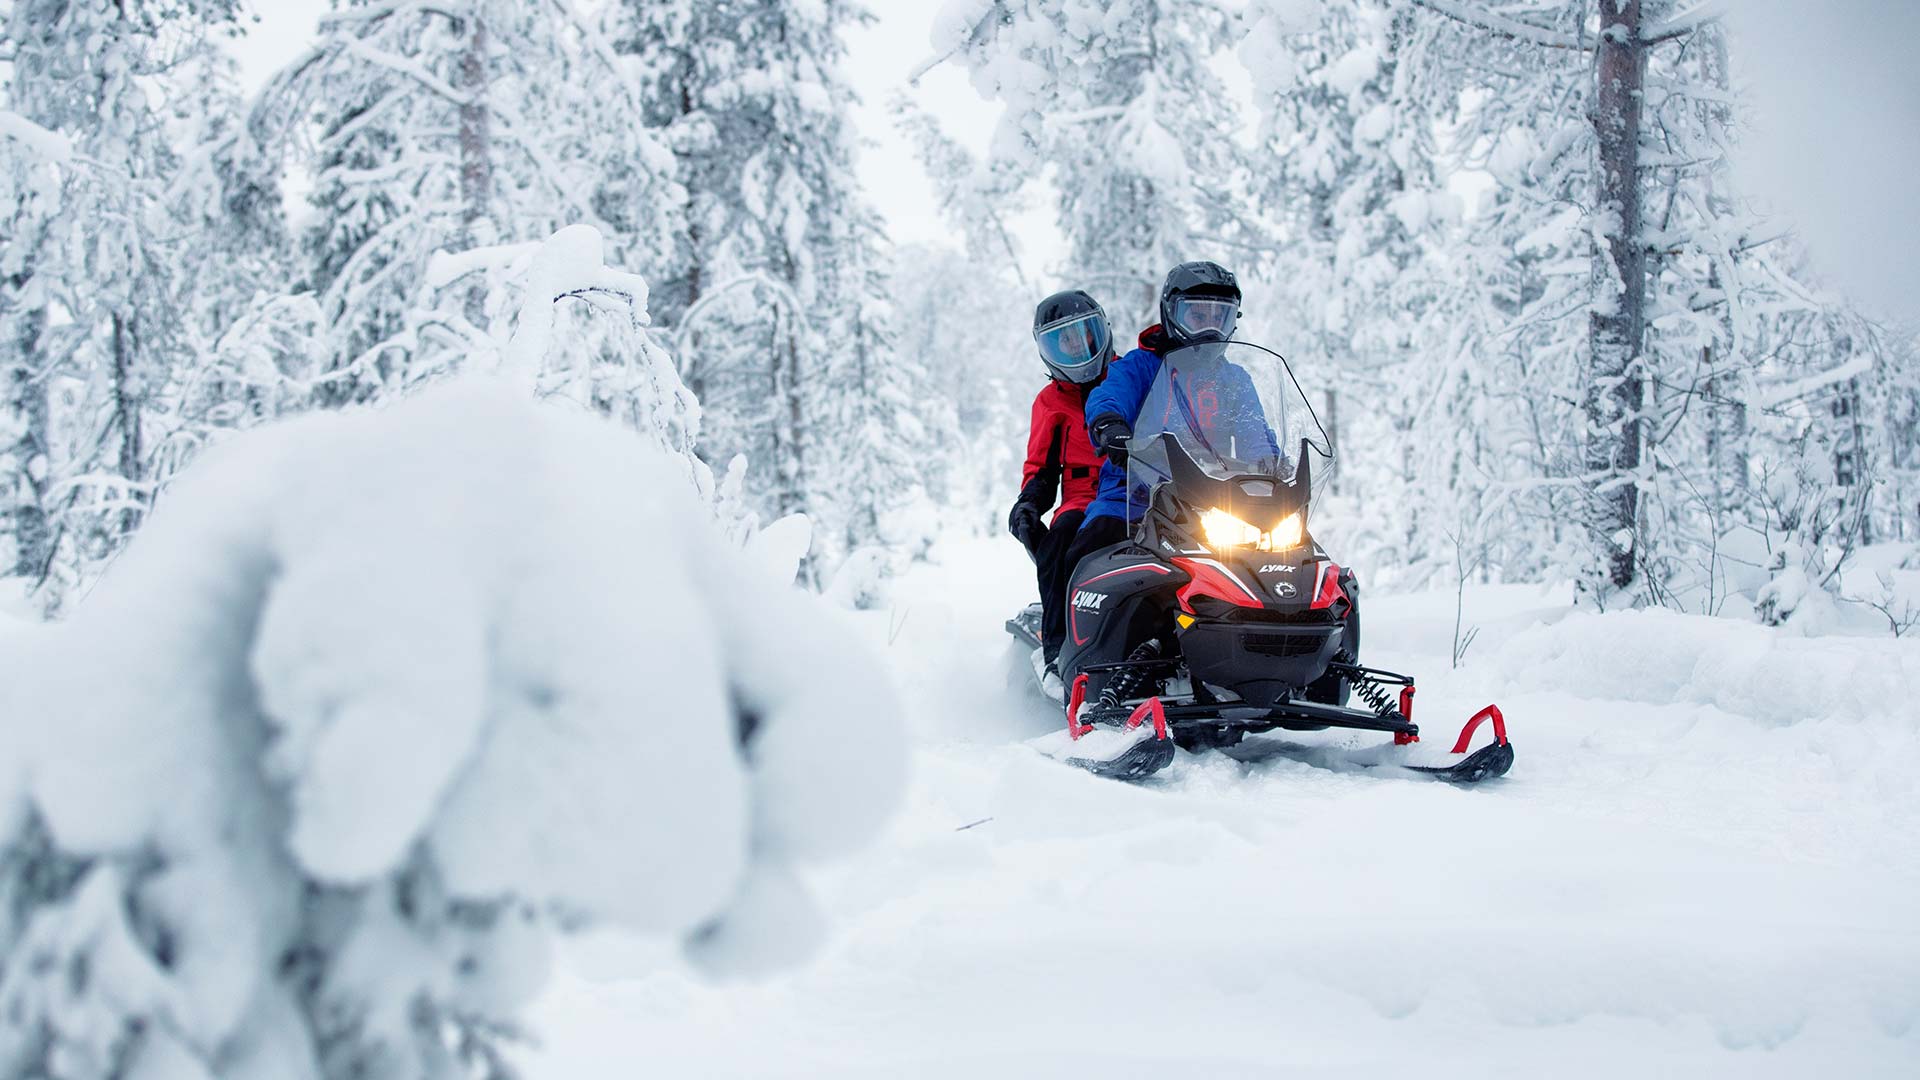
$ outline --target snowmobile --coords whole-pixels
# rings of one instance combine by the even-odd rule
[[[1414,678],[1361,664],[1359,592],[1354,573],[1330,559],[1308,528],[1314,481],[1331,475],[1332,445],[1283,357],[1261,346],[1232,340],[1169,350],[1132,430],[1127,466],[1127,519],[1133,523],[1129,540],[1091,553],[1074,570],[1059,671],[1068,689],[1064,731],[1038,739],[1042,752],[1102,775],[1134,780],[1150,776],[1173,762],[1175,746],[1192,751],[1233,747],[1248,735],[1341,729],[1380,733],[1392,742],[1351,755],[1355,765],[1398,767],[1461,784],[1505,775],[1515,760],[1502,713],[1492,704],[1470,718],[1448,752],[1425,746],[1413,718]],[[1038,647],[1038,605],[1005,624],[1016,639]],[[1492,740],[1474,750],[1475,735],[1490,721]]]

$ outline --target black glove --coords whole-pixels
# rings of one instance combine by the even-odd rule
[[[1047,527],[1041,522],[1042,511],[1031,502],[1017,501],[1010,512],[1008,524],[1009,531],[1031,554],[1036,552],[1047,534]]]
[[[1127,467],[1129,443],[1132,433],[1129,424],[1116,413],[1107,413],[1095,419],[1089,432],[1095,447],[1112,463],[1122,468]]]

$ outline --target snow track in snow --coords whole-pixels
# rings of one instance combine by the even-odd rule
[[[1417,1068],[1428,1075],[1914,1076],[1920,1069],[1920,872],[1917,726],[1907,703],[1866,694],[1887,667],[1912,686],[1920,645],[1868,639],[1792,639],[1735,623],[1649,614],[1586,616],[1531,588],[1470,591],[1468,619],[1484,628],[1460,672],[1448,671],[1452,596],[1368,597],[1369,660],[1421,677],[1416,719],[1444,733],[1490,699],[1506,708],[1519,758],[1510,777],[1476,789],[1318,768],[1287,754],[1185,756],[1144,786],[1098,780],[1042,758],[1019,743],[1057,722],[1018,685],[1001,624],[1032,589],[1026,563],[1010,543],[955,545],[899,583],[890,619],[872,619],[916,712],[916,776],[908,807],[879,847],[817,881],[837,936],[814,966],[764,983],[708,986],[663,951],[605,937],[579,943],[537,1018],[547,1046],[532,1062],[534,1077],[626,1077],[640,1061],[669,1076],[1259,1076],[1280,1067],[1347,1076]],[[1833,680],[1831,715],[1798,715]]]

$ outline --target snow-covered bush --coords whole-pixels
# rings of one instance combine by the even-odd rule
[[[488,378],[449,381],[387,408],[315,415],[262,427],[210,449],[176,480],[134,542],[67,622],[7,630],[0,658],[0,1075],[62,1077],[445,1077],[501,1074],[496,1048],[545,972],[549,934],[601,922],[679,938],[694,963],[714,972],[746,972],[802,956],[819,929],[795,866],[863,843],[899,797],[904,751],[893,698],[869,657],[824,605],[769,574],[721,534],[678,458],[606,420]]]

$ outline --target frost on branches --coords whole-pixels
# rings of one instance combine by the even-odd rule
[[[1913,542],[1913,340],[1821,291],[1789,227],[1746,199],[1730,162],[1744,104],[1729,73],[1731,42],[1714,7],[1648,0],[1609,7],[1604,29],[1591,4],[1539,3],[1525,9],[1459,2],[1301,4],[1263,1],[1241,47],[1259,92],[1273,96],[1265,138],[1288,153],[1271,170],[1274,202],[1296,216],[1292,246],[1275,251],[1268,273],[1288,285],[1283,334],[1309,328],[1358,407],[1339,410],[1342,485],[1359,500],[1351,527],[1372,561],[1409,584],[1470,571],[1519,579],[1580,579],[1589,600],[1781,619],[1799,588],[1765,590],[1770,580],[1817,583],[1835,597],[1871,603],[1844,583],[1848,561],[1881,541]],[[1457,221],[1431,179],[1469,169],[1490,184],[1466,218]],[[1393,520],[1370,518],[1367,505],[1393,506]]]
[[[0,203],[0,515],[6,531],[0,574],[37,593],[37,607],[57,612],[64,593],[95,575],[143,517],[180,444],[193,442],[203,400],[190,388],[188,370],[226,316],[202,289],[215,283],[207,268],[260,267],[272,261],[273,240],[256,235],[236,244],[235,231],[203,232],[205,199],[235,197],[220,216],[235,223],[246,218],[235,179],[246,150],[221,134],[237,108],[213,39],[234,22],[231,0],[190,3],[17,3],[0,13]],[[262,205],[273,201],[270,179],[253,192]]]
[[[1198,257],[1233,262],[1218,238],[1258,231],[1243,200],[1232,196],[1242,165],[1231,97],[1209,63],[1229,42],[1233,20],[1220,5],[1144,0],[1099,5],[1060,0],[951,0],[934,23],[935,64],[950,58],[964,66],[980,95],[1005,104],[989,163],[1013,187],[1048,172],[1059,195],[1059,224],[1069,243],[1067,279],[1102,296],[1122,335],[1151,323],[1159,282],[1172,265]]]
[[[916,407],[920,358],[894,349],[885,236],[855,177],[854,93],[843,69],[846,31],[870,18],[862,6],[844,0],[701,3],[625,0],[606,7],[604,35],[645,85],[642,115],[670,150],[688,201],[674,223],[672,247],[657,274],[659,321],[682,365],[682,376],[709,411],[701,453],[714,462],[744,453],[758,468],[748,479],[754,504],[767,518],[804,512],[818,524],[812,574],[865,546],[897,544],[889,524],[918,493],[923,465],[907,456],[919,439]]]
[[[183,475],[106,578],[66,622],[11,630],[0,659],[0,837],[0,1074],[99,1080],[123,1077],[461,1077],[504,1074],[498,1051],[546,971],[552,934],[608,923],[680,939],[694,964],[716,972],[752,971],[804,955],[820,928],[795,868],[865,841],[899,796],[903,751],[895,704],[863,646],[819,605],[723,542],[677,457],[563,401],[536,403],[504,380],[466,379],[430,389],[384,409],[315,414],[248,432],[210,450]]]

